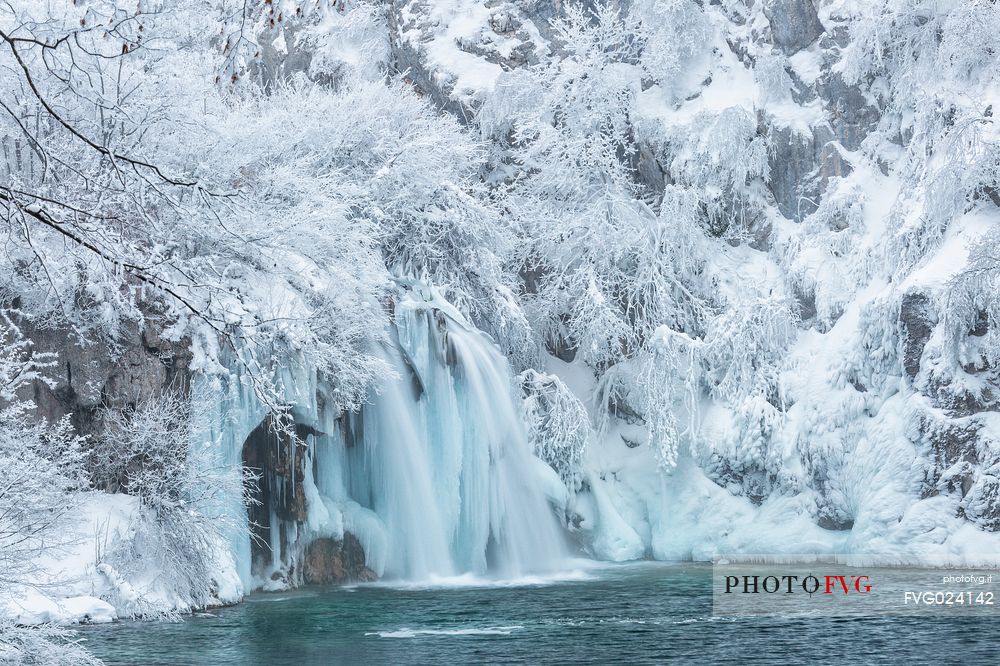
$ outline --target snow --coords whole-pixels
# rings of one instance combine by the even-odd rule
[[[449,91],[450,97],[467,104],[472,104],[494,89],[498,78],[504,70],[501,66],[463,48],[464,44],[475,44],[493,49],[505,58],[522,42],[513,38],[503,38],[492,31],[490,20],[493,10],[478,0],[447,0],[436,2],[413,0],[402,9],[403,39],[426,55],[426,65],[431,72],[437,87]],[[530,39],[539,40],[537,29],[528,34]]]
[[[138,499],[131,495],[88,492],[72,519],[65,527],[68,545],[57,550],[49,551],[34,561],[38,569],[33,576],[34,586],[15,588],[6,601],[7,610],[17,623],[30,624],[54,623],[65,624],[110,622],[130,613],[132,603],[141,602],[149,606],[185,612],[192,609],[191,601],[180,597],[160,580],[158,571],[142,571],[126,579],[103,560],[103,556],[113,550],[120,541],[129,537],[130,525],[138,506]],[[224,567],[216,572],[217,598],[220,603],[234,603],[242,598],[244,590],[227,549],[223,544],[218,544],[220,562],[229,562],[229,569]],[[116,608],[109,600],[122,605]]]
[[[742,64],[730,50],[717,51],[708,84],[699,88],[699,95],[678,104],[673,103],[672,97],[660,85],[654,85],[643,91],[636,97],[635,112],[638,119],[672,125],[685,125],[701,112],[719,112],[732,107],[739,107],[749,112],[754,112],[757,91],[751,71]]]
[[[982,213],[970,213],[957,219],[951,224],[938,248],[927,256],[916,269],[909,273],[899,288],[905,291],[909,287],[922,287],[932,290],[943,290],[955,276],[967,268],[970,250],[980,243],[996,223],[996,216]]]
[[[799,79],[805,83],[810,85],[816,82],[822,73],[822,68],[823,54],[817,43],[794,54],[789,57],[788,61],[792,69]]]
[[[6,603],[8,610],[18,623],[29,624],[54,623],[62,624],[110,622],[118,617],[117,610],[100,596],[108,590],[95,557],[101,550],[110,547],[127,532],[129,521],[137,505],[136,497],[90,492],[82,502],[71,523],[63,527],[68,531],[67,546],[55,551],[50,551],[36,560],[37,572],[34,576],[35,587],[15,589]]]
[[[108,164],[82,144],[43,164],[28,150],[2,176],[60,200],[77,202],[92,226],[71,225],[88,243],[68,244],[40,228],[28,245],[11,236],[0,284],[36,330],[83,331],[110,349],[130,344],[152,309],[167,322],[162,339],[190,343],[192,388],[217,391],[196,409],[208,424],[188,444],[212,449],[200,470],[241,467],[243,442],[270,409],[287,406],[298,424],[314,427],[302,484],[308,515],[271,532],[272,566],[252,573],[246,509],[238,491],[213,506],[228,527],[198,549],[204,590],[184,590],[150,562],[176,544],[157,542],[128,565],[110,557],[152,524],[137,496],[67,490],[81,501],[61,529],[65,545],[40,548],[29,579],[3,590],[5,614],[22,624],[103,622],[235,602],[249,589],[281,589],[308,539],[357,537],[372,571],[397,582],[467,586],[495,576],[537,582],[570,565],[565,530],[593,558],[686,560],[745,554],[777,558],[829,554],[887,564],[1000,564],[1000,444],[996,401],[1000,278],[990,248],[998,243],[996,69],[982,53],[997,53],[1000,15],[991,3],[833,2],[819,8],[829,36],[787,57],[774,47],[761,3],[645,2],[542,22],[529,6],[471,0],[411,0],[384,8],[360,2],[319,7],[299,22],[257,32],[266,59],[237,52],[220,65],[218,40],[232,25],[188,26],[199,5],[186,2],[148,24],[163,48],[138,51],[123,72],[143,83],[121,101],[113,122],[168,173],[191,174],[234,195],[201,202],[142,169],[124,169],[105,197],[91,197]],[[0,390],[4,408],[51,366],[45,349],[22,367],[18,355],[31,346],[0,319]],[[36,46],[80,21],[70,7],[44,22],[39,3],[13,12],[44,90],[61,85],[33,54]],[[81,47],[77,86],[59,97],[68,118],[87,117],[109,81]],[[799,221],[784,218],[776,166],[810,171],[791,175],[818,207]],[[194,305],[183,306],[146,283],[140,291],[115,257],[152,267]],[[52,120],[29,96],[5,130],[37,133]],[[422,71],[435,94],[422,98],[386,67],[396,56]],[[102,221],[121,207],[127,219],[158,218],[125,234]],[[20,193],[3,204],[31,215],[56,210]],[[1,89],[24,89],[20,68],[0,68]],[[503,634],[516,626],[431,631]],[[86,392],[124,412],[99,386],[91,381]],[[232,80],[214,88],[205,73],[221,68]],[[411,639],[420,633],[402,627],[378,635]],[[576,356],[567,363],[544,350],[557,345]],[[829,99],[842,75],[846,99]],[[549,387],[552,406],[530,392]],[[268,90],[238,86],[241,75]],[[926,312],[902,312],[916,300]]]
[[[113,622],[118,616],[115,608],[104,600],[90,596],[67,597],[56,600],[35,590],[30,590],[23,596],[7,603],[6,615],[18,624],[25,625],[54,624],[95,624]]]

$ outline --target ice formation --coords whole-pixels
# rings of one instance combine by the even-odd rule
[[[396,372],[358,413],[345,413],[326,408],[323,383],[310,380],[309,372],[284,379],[295,422],[309,426],[301,484],[307,515],[303,521],[283,521],[271,507],[269,566],[249,576],[249,545],[244,536],[233,543],[245,582],[251,586],[266,584],[272,574],[295,566],[303,548],[316,538],[343,539],[346,532],[355,536],[363,547],[367,566],[382,578],[412,580],[441,580],[465,574],[507,577],[557,570],[568,553],[558,515],[547,498],[564,494],[557,474],[532,454],[508,364],[492,340],[475,328],[431,287],[419,285],[396,300],[390,342],[377,351]],[[253,408],[253,395],[236,395],[238,421],[220,426],[222,447],[231,460],[239,454],[244,439],[263,416]]]

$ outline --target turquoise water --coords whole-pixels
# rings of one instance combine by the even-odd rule
[[[109,664],[154,666],[179,665],[262,665],[527,663],[534,664],[634,664],[657,663],[725,664],[880,663],[919,664],[998,664],[996,649],[997,626],[987,618],[883,618],[845,619],[716,618],[712,616],[710,566],[643,564],[593,569],[566,580],[538,584],[404,588],[377,585],[254,595],[242,604],[176,623],[132,622],[85,628],[81,633],[88,647]]]

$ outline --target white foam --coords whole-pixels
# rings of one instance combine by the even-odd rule
[[[364,636],[378,636],[382,638],[413,638],[424,635],[433,636],[458,636],[481,635],[508,635],[517,630],[524,629],[522,625],[475,628],[451,629],[417,629],[403,628],[393,631],[366,632]]]
[[[381,587],[405,590],[461,589],[482,588],[497,588],[543,586],[563,583],[595,580],[597,578],[581,568],[544,575],[527,575],[510,578],[493,578],[469,574],[450,576],[431,576],[417,581],[401,580],[389,580],[357,585],[365,587]]]

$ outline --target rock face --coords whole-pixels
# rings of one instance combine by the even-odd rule
[[[908,293],[902,299],[900,310],[900,320],[904,329],[904,339],[903,362],[904,370],[911,380],[919,373],[921,360],[924,349],[930,337],[935,322],[929,297],[921,293]]]
[[[343,541],[329,538],[321,538],[312,542],[306,550],[303,562],[303,572],[305,583],[324,585],[352,582],[368,582],[376,580],[377,576],[365,563],[365,553],[360,543],[354,535],[348,532],[344,534]]]
[[[1000,478],[990,474],[979,474],[977,479],[967,490],[963,498],[961,508],[966,518],[981,528],[988,531],[1000,531]]]
[[[791,55],[806,47],[823,34],[824,28],[818,17],[817,12],[812,0],[768,0],[764,5],[764,12],[770,23],[774,42],[786,55]]]
[[[46,372],[53,385],[37,382],[32,384],[30,398],[34,400],[38,417],[53,422],[68,414],[76,431],[82,435],[92,435],[101,432],[101,410],[126,408],[155,397],[166,391],[187,393],[189,386],[188,368],[192,359],[188,341],[170,341],[161,337],[159,328],[155,322],[147,322],[147,330],[127,333],[114,348],[101,341],[83,344],[67,330],[23,328],[35,352],[57,353],[57,364]]]
[[[878,123],[879,111],[871,105],[868,99],[857,85],[849,85],[839,72],[830,71],[817,82],[817,89],[829,116],[829,121],[837,140],[848,150],[853,151],[859,148],[862,141]]]
[[[799,222],[815,211],[830,179],[846,176],[851,172],[851,166],[842,157],[835,142],[833,133],[828,126],[819,126],[812,129],[812,136],[805,136],[788,127],[773,127],[771,133],[773,149],[769,158],[770,186],[779,210],[787,218]]]

